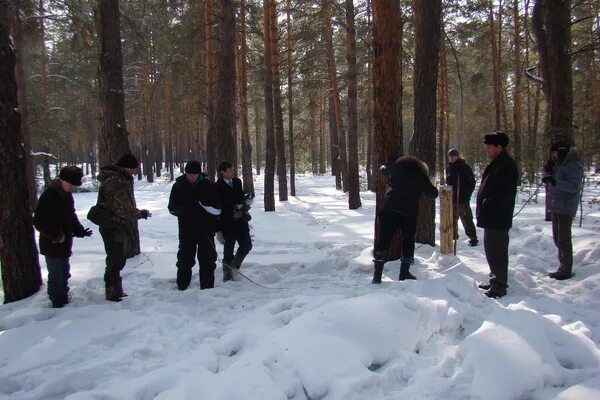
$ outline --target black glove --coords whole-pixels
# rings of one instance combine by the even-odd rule
[[[151,214],[148,210],[144,209],[142,210],[140,210],[140,218],[145,219],[149,219],[147,218],[151,216]]]
[[[81,237],[88,237],[92,236],[93,233],[91,229],[89,228],[85,228],[83,232]]]
[[[542,178],[542,183],[547,184],[549,183],[554,186],[556,184],[556,180],[551,176],[546,176]]]

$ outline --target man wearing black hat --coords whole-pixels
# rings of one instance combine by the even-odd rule
[[[222,206],[222,212],[220,220],[220,228],[223,235],[224,246],[223,267],[223,282],[228,281],[233,279],[232,268],[240,269],[243,261],[252,248],[252,244],[248,221],[252,218],[248,212],[250,208],[251,198],[245,195],[243,191],[242,181],[235,176],[235,171],[230,161],[222,161],[218,168],[219,178],[216,183]],[[234,249],[236,241],[239,245],[234,257]]]
[[[200,289],[214,288],[214,271],[216,267],[217,254],[214,241],[217,219],[221,212],[219,199],[215,184],[209,181],[202,172],[200,163],[196,161],[189,161],[186,165],[184,170],[185,174],[177,178],[171,189],[168,207],[169,212],[178,217],[179,243],[179,249],[177,255],[177,285],[179,290],[185,290],[190,285],[193,265],[194,267],[196,256],[199,264],[199,273]]]
[[[138,210],[134,196],[133,175],[139,165],[138,160],[131,154],[126,154],[119,159],[116,164],[101,167],[98,177],[100,184],[98,195],[97,205],[109,211],[111,215],[109,221],[99,228],[107,254],[104,278],[106,299],[110,301],[118,302],[123,297],[127,296],[123,291],[120,271],[124,268],[127,259],[134,257],[140,253],[137,229],[137,220],[146,219],[150,216],[150,212],[144,209]]]
[[[510,156],[506,150],[509,140],[508,136],[503,132],[498,131],[492,134],[485,135],[484,142],[487,154],[491,161],[483,173],[477,196],[477,203],[476,214],[478,227],[484,228],[484,245],[486,256],[491,272],[491,278],[489,284],[480,284],[479,288],[486,289],[485,295],[492,298],[502,297],[506,294],[508,273],[508,260],[509,230],[512,226],[512,221],[518,181],[518,170],[515,162]]]
[[[584,163],[577,148],[571,146],[567,140],[560,140],[553,143],[549,150],[549,159],[544,166],[544,174],[542,182],[548,184],[547,198],[548,211],[551,215],[553,239],[558,251],[559,266],[557,271],[549,274],[550,277],[559,280],[564,280],[572,277],[573,254],[571,236],[572,221],[576,214],[580,199],[584,169]]]
[[[451,149],[448,153],[448,165],[446,171],[446,184],[452,186],[453,192],[453,222],[454,238],[458,240],[458,219],[460,218],[466,234],[469,238],[469,246],[476,246],[478,242],[475,226],[473,222],[473,216],[470,205],[470,201],[472,193],[475,187],[475,179],[472,169],[460,155],[457,149]]]
[[[60,308],[70,302],[68,280],[70,276],[70,268],[69,259],[72,254],[73,237],[84,237],[92,235],[92,231],[83,227],[79,221],[74,208],[74,201],[71,193],[76,186],[81,186],[83,174],[81,169],[75,166],[68,166],[61,169],[58,179],[52,181],[43,192],[38,201],[33,220],[34,225],[40,233],[39,240],[40,253],[45,256],[48,273],[48,285],[47,292],[54,308]]]

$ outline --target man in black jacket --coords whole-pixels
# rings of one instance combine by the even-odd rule
[[[178,217],[179,239],[179,249],[177,255],[177,285],[179,290],[187,289],[191,281],[192,269],[195,264],[195,256],[198,260],[200,289],[214,288],[214,273],[217,256],[214,241],[217,220],[221,208],[215,184],[207,179],[202,173],[200,163],[196,161],[189,161],[184,168],[185,174],[177,178],[171,189],[168,207],[170,213]]]
[[[382,173],[388,177],[388,186],[379,215],[380,219],[378,241],[374,253],[374,274],[372,283],[380,285],[384,264],[388,256],[391,242],[397,230],[400,229],[402,236],[402,253],[399,280],[416,279],[409,271],[410,265],[414,257],[416,228],[418,212],[418,201],[423,194],[431,198],[437,198],[438,190],[432,185],[429,179],[427,166],[417,158],[410,156],[402,156],[388,166],[381,168]]]
[[[222,211],[220,219],[220,227],[224,241],[223,272],[223,282],[228,281],[233,279],[232,268],[239,269],[244,259],[252,248],[252,244],[248,222],[251,218],[248,212],[250,208],[251,199],[246,197],[243,191],[241,179],[235,177],[235,172],[232,165],[229,161],[222,161],[218,168],[220,177],[216,183],[222,206]],[[234,256],[233,250],[236,242],[238,243],[238,248]]]
[[[475,179],[472,169],[460,155],[457,149],[451,149],[448,153],[448,158],[449,162],[446,171],[446,184],[452,186],[453,192],[453,222],[454,238],[458,240],[458,219],[460,218],[466,234],[469,238],[469,246],[476,246],[478,242],[475,226],[473,222],[473,216],[470,205],[470,199],[475,186]]]
[[[484,171],[477,195],[477,207],[476,211],[478,227],[484,228],[484,245],[486,256],[491,272],[491,278],[489,284],[480,284],[479,288],[486,289],[485,295],[492,298],[502,297],[506,294],[508,273],[508,262],[509,230],[512,226],[513,214],[518,181],[518,170],[515,162],[510,156],[506,150],[509,140],[508,136],[503,132],[498,131],[492,134],[485,135],[484,142],[487,154],[491,161]]]
[[[74,187],[82,184],[83,173],[80,168],[73,166],[68,166],[61,169],[58,179],[52,181],[44,191],[38,201],[33,220],[34,225],[40,233],[39,240],[40,253],[45,256],[48,272],[48,285],[47,292],[54,308],[60,308],[69,303],[69,291],[68,280],[70,276],[70,268],[69,259],[72,254],[73,237],[84,237],[92,235],[92,231],[83,227],[79,221],[74,208],[74,201],[71,193]]]

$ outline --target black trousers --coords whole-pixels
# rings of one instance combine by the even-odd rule
[[[195,258],[197,257],[199,268],[200,289],[214,288],[214,272],[216,268],[216,263],[217,255],[214,242],[214,233],[199,231],[190,231],[179,228],[179,247],[177,255],[177,282],[178,288],[183,290],[188,287],[191,281],[192,269],[195,264]]]
[[[237,254],[243,259],[248,254],[252,248],[252,242],[250,234],[249,226],[247,222],[236,222],[222,226],[222,233],[225,241],[224,246],[223,262],[229,264],[234,258],[234,249],[237,241],[238,246]]]
[[[99,230],[103,240],[105,251],[107,255],[106,260],[106,267],[104,276],[104,280],[107,285],[115,285],[121,281],[120,272],[125,266],[126,262],[126,248],[128,247],[127,236],[127,232],[122,229],[113,227],[109,228],[103,227],[101,226]]]
[[[466,234],[472,241],[477,239],[476,229],[473,220],[473,216],[471,208],[469,202],[464,203],[455,203],[453,216],[454,222],[453,226],[454,230],[454,238],[458,240],[458,221],[460,217],[460,219],[464,228]]]
[[[391,242],[397,230],[400,230],[402,234],[402,252],[401,259],[403,263],[412,261],[414,257],[415,245],[416,223],[416,218],[412,218],[404,216],[398,213],[387,211],[380,212],[379,237],[378,243],[375,249],[375,257],[386,256],[389,252]]]
[[[558,257],[560,265],[560,269],[570,273],[572,272],[573,260],[572,235],[571,230],[573,219],[570,217],[565,215],[551,214],[552,222],[552,230],[554,243],[558,250]]]
[[[64,302],[67,298],[69,291],[68,281],[71,276],[70,269],[69,258],[60,258],[45,256],[48,272],[47,293],[52,302]]]
[[[488,264],[490,268],[490,272],[494,275],[490,281],[493,285],[497,285],[504,288],[508,287],[507,283],[508,273],[508,252],[509,240],[508,229],[496,229],[484,228],[484,247]]]

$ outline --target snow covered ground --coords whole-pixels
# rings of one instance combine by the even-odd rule
[[[0,306],[0,399],[138,400],[236,399],[515,399],[600,399],[600,212],[598,184],[593,182],[586,188],[583,228],[574,228],[575,279],[558,283],[545,276],[558,265],[549,223],[543,221],[542,201],[526,205],[511,229],[509,295],[496,301],[484,297],[476,284],[487,279],[488,270],[482,246],[471,248],[459,239],[458,255],[440,255],[436,247],[419,246],[412,272],[418,276],[418,281],[397,282],[399,262],[386,263],[384,284],[371,286],[374,194],[362,192],[363,208],[349,212],[345,195],[335,190],[332,177],[298,177],[296,197],[278,205],[275,213],[262,213],[262,196],[256,198],[251,220],[254,247],[241,271],[269,289],[241,280],[222,284],[219,266],[216,289],[199,291],[196,267],[191,287],[185,292],[176,291],[174,262],[177,248],[176,219],[165,210],[171,185],[165,181],[135,184],[138,207],[151,209],[153,218],[140,222],[142,254],[128,261],[123,274],[123,286],[130,296],[119,304],[104,301],[103,283],[104,255],[100,234],[84,217],[96,198],[96,193],[76,193],[76,207],[84,225],[94,230],[94,237],[75,240],[71,283],[73,302],[63,309],[51,309],[44,287],[38,294],[20,302]],[[519,193],[518,208],[529,194]],[[262,176],[255,181],[261,194]]]

